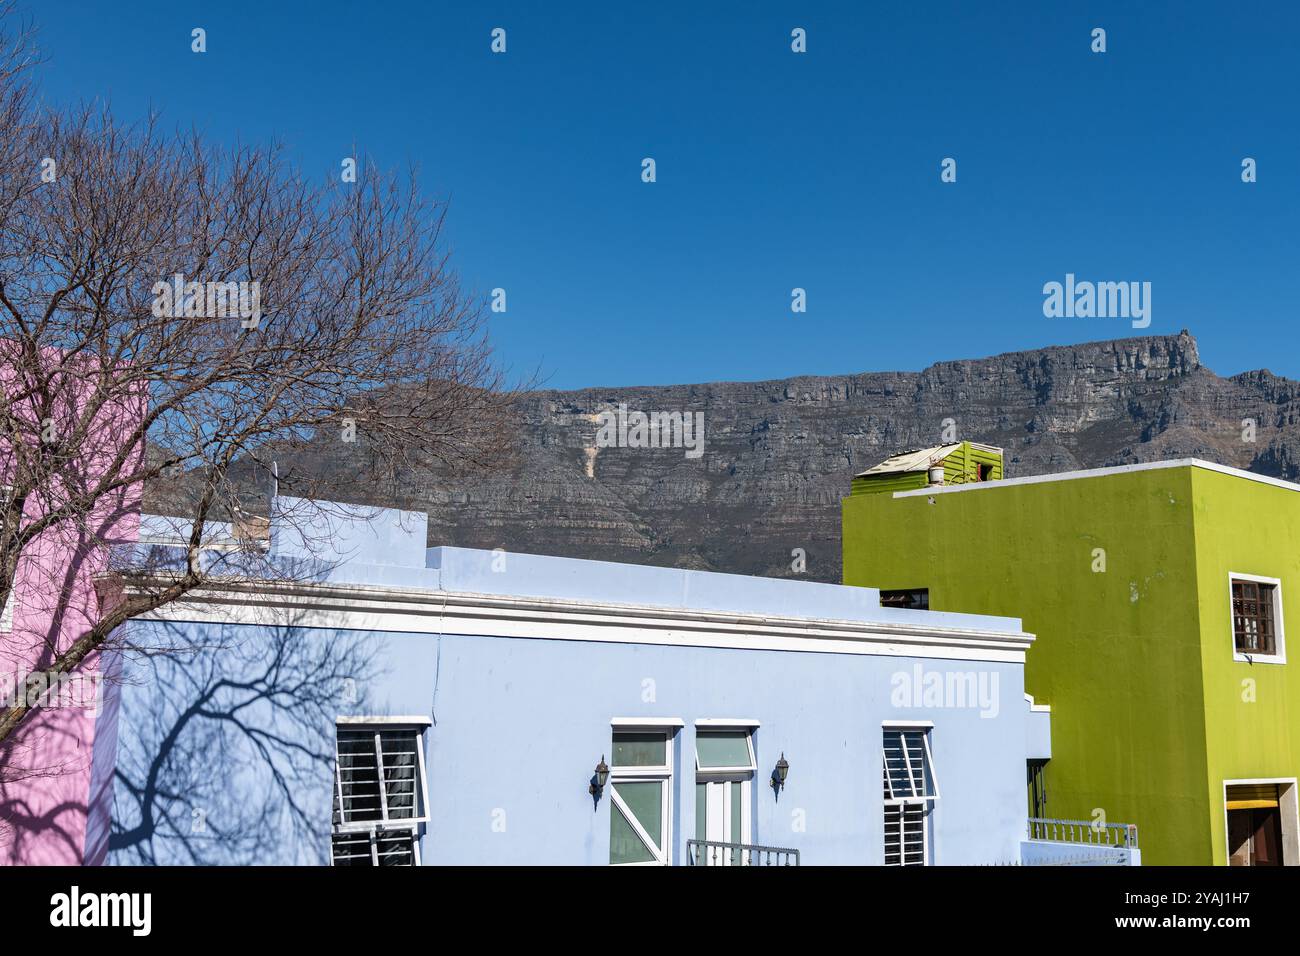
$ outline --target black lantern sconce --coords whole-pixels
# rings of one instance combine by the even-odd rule
[[[593,778],[589,786],[589,793],[595,798],[599,798],[600,793],[602,792],[607,782],[609,774],[609,768],[605,761],[603,753],[600,760],[596,766]]]
[[[771,784],[774,790],[778,792],[784,787],[789,771],[789,764],[782,752],[780,757],[776,764],[772,774]]]

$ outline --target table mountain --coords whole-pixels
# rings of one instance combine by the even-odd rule
[[[1180,457],[1198,457],[1292,480],[1300,473],[1300,384],[1262,370],[1223,378],[1201,365],[1195,339],[1185,332],[1014,352],[981,359],[941,362],[918,372],[877,372],[753,382],[536,391],[519,400],[519,449],[513,466],[488,476],[460,477],[433,472],[404,476],[399,490],[375,492],[371,501],[427,510],[430,542],[774,576],[792,576],[792,550],[803,548],[809,580],[840,580],[839,507],[854,474],[901,450],[941,443],[946,423],[958,437],[1005,447],[1009,477]],[[630,412],[704,413],[704,454],[691,459],[683,448],[600,447],[601,414],[623,405]],[[334,443],[322,445],[311,467],[346,469],[346,452]],[[1242,437],[1245,418],[1257,423],[1253,442]]]

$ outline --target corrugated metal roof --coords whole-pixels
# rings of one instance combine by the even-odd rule
[[[907,451],[891,457],[854,477],[859,477],[895,473],[908,473],[926,470],[932,461],[940,461],[960,447],[960,442],[921,449]]]

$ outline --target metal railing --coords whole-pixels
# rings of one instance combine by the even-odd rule
[[[688,840],[688,865],[696,866],[800,866],[800,853],[798,849],[746,844],[699,840]]]
[[[1138,830],[1135,824],[1112,823],[1102,824],[1097,822],[1030,817],[1028,821],[1028,839],[1034,840],[1098,846],[1138,849]]]
[[[1027,863],[1023,861],[1003,861],[981,865],[1000,867],[1023,867],[1027,866],[1042,867],[1098,866],[1130,866],[1129,859],[1122,853],[1107,853],[1106,850],[1116,848],[1098,847],[1090,852],[1085,845],[1080,845],[1080,853],[1052,859],[1044,859]]]

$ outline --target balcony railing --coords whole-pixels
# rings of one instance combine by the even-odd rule
[[[800,866],[800,851],[796,849],[757,845],[698,840],[688,840],[688,865],[696,866]]]
[[[1138,832],[1136,824],[1111,823],[1103,824],[1095,822],[1031,817],[1028,821],[1028,838],[1031,840],[1134,849],[1138,848]]]

